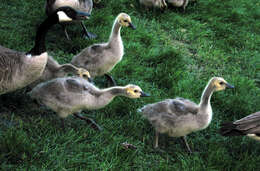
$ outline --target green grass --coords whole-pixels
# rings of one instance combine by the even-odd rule
[[[221,122],[235,120],[260,110],[260,91],[259,87],[260,73],[260,5],[259,0],[231,0],[227,1],[211,0],[199,0],[189,5],[184,14],[181,9],[171,8],[163,12],[156,10],[147,11],[140,7],[136,0],[103,0],[98,8],[94,9],[90,20],[86,21],[87,28],[98,35],[97,39],[88,41],[81,38],[81,26],[74,25],[69,27],[69,33],[73,39],[71,42],[67,41],[59,25],[52,28],[48,34],[46,39],[48,51],[61,63],[69,62],[74,55],[84,48],[96,42],[102,42],[108,39],[114,18],[121,12],[128,13],[137,27],[134,31],[128,28],[123,28],[121,33],[124,41],[125,53],[122,61],[114,69],[111,73],[120,86],[130,83],[138,84],[145,91],[153,95],[149,98],[132,100],[122,97],[118,97],[104,109],[96,111],[84,111],[86,115],[91,117],[104,128],[102,132],[95,132],[83,122],[70,117],[66,119],[67,130],[62,130],[59,123],[59,119],[51,110],[38,109],[25,94],[23,90],[0,96],[0,170],[7,170],[137,170],[258,170],[260,166],[260,148],[259,143],[245,137],[226,138],[219,135],[218,131]],[[159,142],[162,151],[153,150],[154,131],[149,123],[136,110],[145,104],[156,102],[165,98],[184,97],[199,102],[201,94],[207,82],[213,76],[221,76],[237,87],[233,90],[215,93],[212,98],[212,105],[214,113],[212,124],[205,130],[191,134],[187,137],[191,147],[195,152],[190,156],[183,145],[181,140],[162,135]],[[0,4],[0,45],[21,51],[27,51],[32,47],[36,27],[45,17],[43,6],[43,1],[35,1],[2,0]],[[125,150],[119,145],[126,141],[137,146],[137,150]],[[104,87],[103,78],[97,78],[98,86]]]

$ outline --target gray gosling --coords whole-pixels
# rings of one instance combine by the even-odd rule
[[[85,109],[90,110],[94,110],[102,108],[109,104],[116,96],[124,96],[130,98],[137,98],[149,96],[149,95],[143,92],[139,86],[133,85],[128,85],[123,87],[119,86],[104,89],[100,89],[95,86],[86,80],[82,78],[78,77],[68,77],[64,78],[57,78],[40,84],[35,87],[29,94],[32,98],[37,100],[41,104],[43,104],[57,113],[60,118],[65,118],[72,114],[76,117],[80,119],[85,120],[93,129],[101,130],[100,126],[99,126],[91,119],[80,115],[80,112]]]
[[[91,83],[92,81],[91,77],[89,73],[86,69],[82,68],[75,67],[75,66],[69,63],[60,65],[53,57],[49,56],[48,55],[48,60],[45,68],[43,72],[41,77],[36,81],[29,85],[30,88],[32,88],[39,84],[39,83],[47,81],[55,78],[64,77],[68,76],[69,74],[76,75],[83,78],[88,79]]]
[[[42,74],[46,65],[48,57],[46,50],[45,43],[45,37],[49,29],[55,24],[68,21],[85,16],[87,16],[90,14],[79,12],[69,7],[63,7],[58,9],[51,15],[41,23],[37,30],[35,40],[35,45],[30,51],[26,53],[13,50],[0,46],[0,95],[22,88],[28,85],[38,79]]]
[[[185,11],[187,4],[188,6],[189,0],[166,0],[167,3],[170,4],[175,7],[182,7],[184,11]]]
[[[225,123],[221,125],[220,131],[221,135],[226,136],[247,136],[258,141],[260,141],[260,111],[256,112],[243,118],[239,120],[232,122]]]
[[[153,7],[163,9],[167,7],[167,5],[165,1],[166,0],[139,0],[139,3],[145,6],[146,7]]]
[[[219,77],[213,77],[208,83],[204,90],[199,104],[198,105],[191,101],[187,99],[181,98],[171,99],[167,99],[163,101],[152,104],[145,105],[143,108],[139,109],[140,112],[142,112],[143,116],[148,119],[151,124],[155,127],[155,142],[154,147],[157,148],[158,146],[159,133],[166,133],[172,137],[183,137],[183,139],[189,152],[191,153],[191,150],[188,144],[186,139],[186,135],[196,131],[202,130],[208,127],[211,122],[212,118],[212,110],[210,102],[211,97],[214,91],[218,91],[225,90],[225,88],[235,88],[227,83],[223,78]]]
[[[93,8],[93,4],[92,0],[46,0],[45,7],[45,11],[48,16],[52,14],[56,9],[60,7],[67,6],[71,7],[74,9],[85,12],[91,14]],[[85,38],[93,39],[97,37],[95,34],[88,32],[82,20],[80,20],[81,27],[82,27]],[[71,23],[73,22],[67,22],[66,24],[62,24],[63,29],[66,37],[68,40],[71,40],[67,32],[66,25]],[[84,19],[88,19],[88,17],[84,17]],[[80,21],[76,19],[72,21]]]
[[[124,13],[120,13],[116,18],[113,25],[109,40],[107,43],[94,44],[82,50],[78,55],[74,56],[71,62],[73,65],[87,69],[92,77],[100,76],[105,75],[110,82],[115,86],[116,84],[113,78],[109,75],[107,73],[111,71],[115,66],[115,65],[121,61],[124,54],[124,48],[120,33],[121,27],[130,27],[135,30],[135,26],[132,24],[131,19],[129,15]]]

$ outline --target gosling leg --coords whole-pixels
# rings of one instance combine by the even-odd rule
[[[155,131],[155,137],[154,148],[158,148],[158,144],[159,136],[159,132],[157,131]]]
[[[89,32],[88,32],[86,27],[83,22],[82,20],[81,23],[81,24],[85,38],[90,39],[94,39],[98,36],[96,34]]]
[[[63,25],[61,25],[67,39],[68,40],[70,41],[71,40],[67,32],[67,30],[66,26],[62,24]]]
[[[90,124],[90,125],[93,129],[101,131],[102,129],[99,125],[95,123],[95,121],[89,118],[83,116],[78,113],[76,113],[72,115],[75,116],[75,117],[85,121],[88,123],[86,124]]]
[[[192,152],[187,142],[186,136],[183,136],[182,138],[190,154],[191,152],[192,154]]]
[[[116,86],[117,85],[115,81],[112,76],[108,75],[110,74],[105,74],[106,77],[109,82],[114,86]]]

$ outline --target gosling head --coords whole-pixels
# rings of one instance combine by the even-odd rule
[[[142,89],[138,86],[130,84],[126,86],[125,86],[124,90],[126,95],[126,97],[133,98],[147,97],[151,96],[150,95],[142,91]]]
[[[57,9],[54,13],[54,15],[57,15],[58,17],[59,22],[70,22],[74,20],[80,20],[88,18],[90,15],[90,14],[85,12],[79,11],[76,10],[68,6],[63,6],[65,7],[61,7]]]
[[[132,29],[136,29],[136,28],[132,23],[131,19],[129,15],[125,13],[120,13],[117,18],[118,23],[122,26],[125,27],[131,27]]]
[[[214,91],[218,91],[225,90],[227,88],[234,88],[234,86],[229,84],[229,83],[222,78],[220,77],[213,77],[210,82],[212,84],[210,85],[214,87]]]
[[[89,82],[93,82],[93,80],[90,75],[90,74],[87,70],[83,68],[79,68],[77,72],[78,76],[89,81]]]

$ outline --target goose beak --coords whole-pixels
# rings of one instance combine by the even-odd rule
[[[89,13],[80,11],[77,11],[76,19],[79,19],[80,20],[89,18],[91,15]]]
[[[136,25],[135,27],[130,21],[129,23],[129,27],[131,27],[134,31],[136,29]]]
[[[234,86],[229,84],[230,83],[226,83],[226,87],[229,88],[234,89],[232,88],[236,88]]]
[[[140,97],[150,97],[150,94],[144,93],[146,92],[141,91],[141,93]]]

